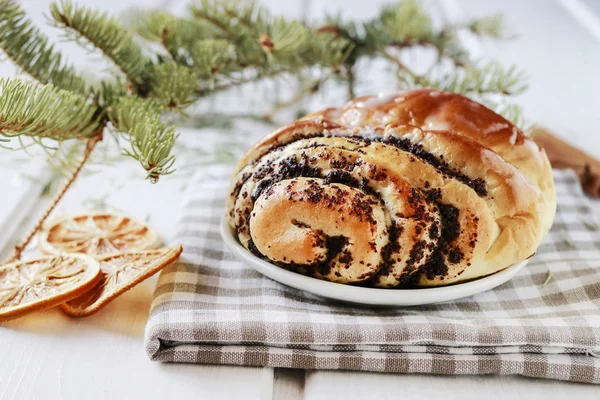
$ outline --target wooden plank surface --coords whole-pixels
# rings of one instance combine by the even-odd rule
[[[510,377],[450,377],[356,373],[340,371],[297,371],[234,367],[163,364],[149,362],[143,348],[143,333],[155,280],[149,280],[122,297],[102,312],[90,318],[74,321],[53,310],[2,325],[0,331],[0,399],[24,399],[133,398],[177,398],[189,397],[213,399],[353,399],[364,398],[395,399],[399,397],[416,398],[511,398],[525,392],[530,399],[573,396],[577,398],[597,398],[597,387]],[[543,122],[578,145],[600,156],[600,135],[594,134],[595,127],[599,126],[600,82],[595,75],[600,66],[600,44],[593,35],[562,2],[541,0],[491,2],[475,0],[439,0],[443,7],[437,7],[439,17],[456,18],[481,15],[498,9],[504,12],[510,25],[522,37],[508,43],[484,43],[480,50],[485,55],[501,59],[505,63],[515,62],[527,69],[532,77],[531,90],[519,99],[532,119]],[[58,211],[73,211],[102,206],[147,219],[161,232],[167,241],[171,239],[181,194],[191,170],[185,170],[153,186],[144,181],[137,165],[131,160],[107,166],[93,166],[68,194]],[[41,165],[22,160],[23,155],[2,152],[0,158],[0,178],[9,189],[0,198],[0,245],[21,226],[26,216],[38,212],[45,201],[39,195],[51,176],[43,174]],[[339,0],[281,1],[269,0],[269,6],[288,15],[306,15],[313,19],[341,10],[347,17],[366,18],[374,15],[385,0],[359,1]],[[192,167],[215,140],[225,146],[236,141],[235,137],[211,136],[195,131],[183,130],[185,145],[181,148],[180,167],[188,163]],[[130,0],[86,0],[85,3],[118,13],[134,1]],[[48,2],[27,0],[23,2],[36,21],[42,25]],[[384,90],[389,85],[370,76],[367,83],[373,91]],[[82,64],[86,54],[65,45],[75,60]],[[250,135],[261,136],[265,127],[243,127]],[[16,71],[5,64],[0,64],[0,75],[12,75]],[[182,9],[186,1],[169,2],[171,9]],[[12,156],[21,159],[17,173]],[[585,0],[584,4],[593,9],[595,0]],[[164,4],[162,0],[154,0],[143,5]],[[48,30],[56,37],[57,30]]]
[[[35,399],[170,398],[174,396],[184,398],[245,399],[252,398],[271,399],[274,375],[271,369],[196,365],[161,364],[149,361],[143,346],[143,337],[156,277],[134,288],[98,314],[85,319],[73,320],[55,309],[2,324],[0,331],[0,399]],[[103,148],[97,149],[96,163],[87,168],[57,209],[57,213],[104,207],[149,220],[163,236],[167,242],[171,240],[183,188],[192,170],[183,169],[186,156],[192,164],[220,138],[206,140],[207,133],[182,129],[182,136],[187,141],[179,146],[182,172],[153,185],[143,179],[143,172],[136,162],[124,159],[112,165],[101,165]],[[2,151],[0,158],[0,178],[7,189],[0,197],[0,226],[4,232],[22,225],[26,216],[39,214],[46,199],[40,197],[41,190],[53,175],[42,173],[46,166],[22,153],[9,153]],[[33,20],[52,37],[57,39],[58,30],[47,27],[43,13],[47,13],[49,1],[28,1],[23,3]],[[98,71],[103,67],[100,63],[89,66],[86,54],[76,47],[60,43],[78,67]],[[135,1],[88,0],[84,3],[118,14]],[[9,63],[0,63],[0,76],[13,76],[16,71]],[[290,4],[281,8],[285,12],[294,12]]]

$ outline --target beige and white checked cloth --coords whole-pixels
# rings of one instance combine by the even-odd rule
[[[589,200],[583,195],[575,175],[565,171],[555,171],[559,206],[554,226],[535,256],[515,278],[493,290],[456,301],[426,306],[399,308],[367,308],[347,305],[317,298],[272,281],[235,259],[222,242],[218,226],[224,213],[224,201],[231,172],[230,167],[212,166],[198,173],[190,184],[177,225],[176,240],[185,246],[181,259],[161,273],[146,330],[146,351],[153,361],[260,366],[312,369],[339,369],[407,373],[458,374],[518,374],[526,376],[600,384],[600,235]]]

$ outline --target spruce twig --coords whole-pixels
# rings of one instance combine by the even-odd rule
[[[156,183],[160,176],[173,173],[174,156],[170,155],[177,136],[174,127],[162,122],[161,117],[161,109],[158,104],[150,100],[143,100],[132,97],[124,97],[114,107],[109,115],[111,121],[117,130],[128,133],[125,137],[131,144],[131,150],[124,150],[124,154],[140,161],[147,172],[147,178]]]
[[[552,278],[552,276],[553,276],[551,271],[549,270],[546,278],[542,285],[542,287],[544,287],[549,283]]]
[[[116,20],[110,17],[107,12],[101,12],[82,6],[76,6],[68,0],[62,0],[58,3],[51,3],[50,12],[56,26],[64,29],[68,37],[84,45],[86,41],[101,51],[107,58],[111,59],[127,78],[129,82],[137,88],[143,85],[144,74],[149,62],[142,53],[142,49],[133,40],[130,33]]]
[[[64,62],[61,54],[55,50],[53,45],[49,44],[48,38],[39,31],[26,17],[25,13],[17,3],[7,0],[0,0],[0,46],[6,55],[28,74],[40,82],[46,84],[52,84],[59,88],[81,94],[86,93],[86,83],[81,77],[77,76],[73,67]]]
[[[51,138],[59,140],[87,137],[99,127],[95,115],[96,109],[87,103],[86,99],[77,94],[64,90],[55,88],[52,84],[44,86],[31,82],[12,80],[0,79],[0,95],[2,99],[0,103],[0,136],[11,137],[22,135],[40,138]]]
[[[43,138],[60,141],[71,138],[85,139],[90,133],[113,125],[132,145],[124,154],[136,158],[147,171],[148,178],[154,181],[161,175],[171,173],[174,161],[171,151],[176,136],[173,124],[160,118],[167,109],[184,115],[185,108],[213,94],[252,82],[310,73],[320,75],[318,89],[327,78],[344,83],[349,97],[355,96],[361,61],[384,59],[395,68],[399,87],[432,86],[465,94],[494,107],[515,120],[521,120],[520,109],[507,103],[506,99],[526,89],[524,74],[514,67],[505,68],[496,63],[474,63],[457,40],[457,31],[465,29],[476,35],[497,38],[506,37],[501,17],[491,16],[437,29],[418,0],[402,0],[382,8],[377,16],[365,22],[350,21],[339,17],[328,18],[325,25],[275,16],[257,1],[213,0],[195,0],[190,7],[188,16],[177,17],[161,10],[142,10],[132,14],[128,27],[108,14],[64,0],[50,6],[51,23],[63,29],[67,38],[85,47],[99,50],[122,71],[94,85],[87,83],[26,17],[20,6],[9,0],[0,0],[0,49],[23,70],[39,81],[41,86],[14,79],[0,82],[0,140],[2,144],[14,137],[24,148],[23,136],[41,144]],[[402,52],[417,45],[435,49],[437,60],[426,73],[418,73],[401,60]],[[314,91],[303,86],[287,106],[294,104]],[[287,105],[279,104],[268,117]],[[142,43],[134,38],[135,33],[146,41]],[[453,68],[441,68],[450,62]]]

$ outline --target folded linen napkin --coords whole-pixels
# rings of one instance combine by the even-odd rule
[[[576,176],[571,172],[555,171],[559,208],[552,230],[528,265],[513,279],[493,290],[456,301],[433,305],[401,308],[373,308],[354,306],[321,299],[272,281],[235,259],[222,242],[219,232],[231,167],[209,167],[196,174],[190,185],[177,226],[176,240],[184,245],[184,251],[179,261],[161,272],[146,330],[146,351],[153,361],[226,364],[314,369],[339,369],[407,373],[462,374],[511,374],[600,384],[600,230],[596,225],[589,201],[583,194]]]

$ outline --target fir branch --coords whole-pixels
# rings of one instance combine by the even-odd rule
[[[88,104],[84,98],[76,94],[49,85],[42,87],[38,84],[16,79],[0,79],[0,135],[7,137],[15,137],[21,135],[40,138],[51,138],[57,140],[88,137],[100,128],[95,118],[96,109]]]
[[[587,229],[591,231],[595,231],[599,230],[599,228],[597,224],[592,221],[589,220],[582,217],[580,217],[579,220],[585,225]]]
[[[275,61],[281,64],[286,64],[291,66],[298,65],[308,48],[308,38],[310,31],[305,25],[298,21],[287,21],[282,18],[276,18],[270,26],[266,27],[266,31],[262,35],[260,42],[262,48],[268,56],[273,57]]]
[[[105,117],[106,111],[111,105],[116,103],[120,98],[129,95],[128,84],[122,79],[118,77],[111,81],[101,81],[97,86],[92,88],[92,92],[94,103],[98,108],[98,115],[101,117]]]
[[[542,289],[543,288],[551,281],[553,274],[552,276],[552,271],[548,270],[548,273],[546,278],[542,285]]]
[[[95,129],[100,130],[110,123],[130,140],[132,148],[125,153],[139,160],[152,180],[171,172],[174,160],[171,151],[176,135],[173,127],[160,119],[166,108],[181,112],[200,98],[247,83],[280,77],[310,76],[315,85],[300,86],[300,91],[289,103],[294,104],[318,90],[328,79],[345,85],[349,96],[354,96],[356,82],[364,61],[383,60],[393,65],[400,83],[406,87],[432,86],[465,94],[493,107],[514,120],[520,119],[519,109],[504,100],[525,90],[524,74],[513,67],[505,68],[496,63],[474,64],[458,39],[457,32],[466,28],[476,35],[496,38],[505,37],[501,18],[493,16],[436,28],[421,3],[415,0],[405,0],[383,8],[374,19],[364,22],[345,20],[339,16],[320,26],[273,15],[256,1],[214,0],[196,0],[190,8],[189,17],[178,17],[159,10],[139,11],[137,18],[131,13],[130,24],[124,25],[105,13],[74,5],[67,0],[51,5],[53,24],[64,29],[68,37],[85,46],[98,49],[118,67],[123,74],[89,87],[48,43],[47,39],[27,21],[21,9],[8,0],[0,0],[0,47],[22,68],[43,83],[54,83],[46,87],[3,82],[2,92],[11,93],[0,100],[0,108],[5,126],[0,139],[27,134],[40,143],[43,138],[62,140],[71,137],[83,138]],[[403,62],[402,54],[404,49],[423,46],[436,50],[438,58],[426,73],[417,72]],[[144,55],[146,51],[155,52],[152,59]],[[134,41],[134,32],[145,40]],[[275,111],[288,105],[284,103],[277,106]]]
[[[309,36],[310,43],[306,52],[314,58],[314,63],[337,71],[345,65],[348,60],[352,58],[352,54],[355,49],[355,44],[346,38],[341,38],[326,32],[318,32],[318,34]]]
[[[115,19],[109,16],[107,12],[101,12],[82,6],[76,6],[68,0],[61,0],[60,3],[51,3],[50,12],[56,26],[65,29],[67,37],[82,44],[89,43],[99,50],[115,63],[131,83],[137,88],[143,84],[144,76],[149,61],[142,53],[140,46],[134,42],[130,32],[126,29]]]
[[[236,64],[243,68],[252,67],[267,71],[283,69],[293,71],[313,65],[332,66],[339,67],[348,55],[350,43],[347,39],[329,35],[297,20],[288,20],[282,17],[274,17],[255,1],[240,2],[229,0],[202,0],[190,7],[190,11],[196,19],[210,24],[221,32],[222,37],[234,45]]]
[[[223,12],[238,26],[244,27],[255,36],[259,36],[262,33],[267,30],[272,17],[266,8],[256,1],[251,1],[245,0],[240,2],[239,0],[222,0],[220,1],[212,1],[213,9],[218,9],[220,5]],[[212,3],[209,1],[203,1],[203,7],[206,8],[206,5]]]
[[[354,48],[347,60],[346,70],[351,72],[354,64],[362,57],[382,57],[393,63],[396,68],[396,75],[404,87],[417,87],[430,86],[474,96],[493,93],[509,96],[520,93],[526,89],[524,74],[513,67],[505,69],[495,62],[480,66],[469,61],[468,52],[460,44],[457,37],[457,30],[465,28],[477,35],[498,38],[505,37],[503,19],[498,15],[475,19],[465,24],[445,26],[436,31],[427,12],[423,8],[421,3],[415,0],[405,0],[383,8],[377,17],[360,25],[352,21],[345,21],[339,16],[329,18],[328,24],[320,29],[346,39],[354,44]],[[424,75],[418,74],[403,62],[400,57],[402,50],[416,46],[433,47],[439,55],[437,61],[431,65],[429,72]],[[455,66],[454,70],[440,74],[438,69],[447,59]],[[352,86],[352,74],[346,74],[347,85]]]
[[[28,74],[40,82],[46,84],[50,83],[59,88],[86,95],[87,90],[85,81],[77,75],[73,67],[64,63],[61,54],[55,50],[53,46],[48,43],[48,38],[35,28],[27,18],[20,5],[9,0],[0,0],[0,47],[12,61]]]
[[[131,10],[127,19],[132,30],[144,39],[151,42],[158,43],[163,47],[173,60],[181,64],[192,66],[190,58],[190,52],[198,42],[208,41],[211,39],[218,40],[222,38],[220,31],[210,24],[187,18],[178,18],[166,12],[159,10]]]
[[[134,32],[145,40],[152,42],[161,43],[165,35],[165,31],[170,31],[177,19],[177,18],[165,11],[161,10],[149,10],[134,8],[136,9],[131,9],[125,14],[124,19]]]
[[[417,77],[420,79],[408,84],[414,86],[427,86],[469,95],[475,95],[498,94],[508,96],[518,95],[527,89],[527,85],[525,82],[525,73],[514,65],[507,68],[495,61],[479,66],[467,66],[463,69],[448,73],[440,77]]]
[[[201,79],[211,81],[216,74],[227,75],[242,68],[235,66],[235,51],[232,45],[227,40],[220,40],[201,40],[196,42],[191,48],[189,53],[192,61],[191,65],[199,75]]]
[[[260,30],[264,30],[267,17],[265,9],[259,6],[257,2],[253,1],[217,0],[200,0],[190,5],[189,9],[192,15],[198,20],[203,21],[211,25],[221,33],[226,38],[236,41],[247,36],[252,36],[257,37]]]
[[[166,108],[173,109],[186,107],[194,103],[197,98],[195,87],[192,83],[198,81],[198,77],[196,72],[190,68],[173,63],[164,63],[155,66],[149,78],[148,83],[150,89],[148,96]]]
[[[86,142],[80,140],[73,139],[62,142],[59,142],[57,149],[52,152],[48,153],[47,163],[54,173],[68,177],[71,171],[76,168],[77,164],[80,160],[81,154],[85,151]]]
[[[131,143],[131,150],[124,149],[124,154],[138,160],[147,173],[146,178],[155,184],[160,176],[174,173],[173,166],[176,157],[170,153],[177,137],[174,126],[163,123],[161,119],[162,108],[155,102],[134,97],[123,97],[110,109],[109,116],[116,130],[129,134],[125,138]]]
[[[421,4],[415,0],[405,0],[383,8],[378,18],[365,25],[367,35],[371,37],[366,40],[373,44],[378,44],[382,46],[396,45],[397,46],[405,46],[409,44],[416,44],[428,41],[433,36],[432,25],[430,18],[421,6]]]
[[[510,37],[505,31],[505,26],[504,17],[502,14],[499,13],[472,20],[466,24],[466,27],[473,33],[479,36],[485,36],[497,39],[506,39]]]

